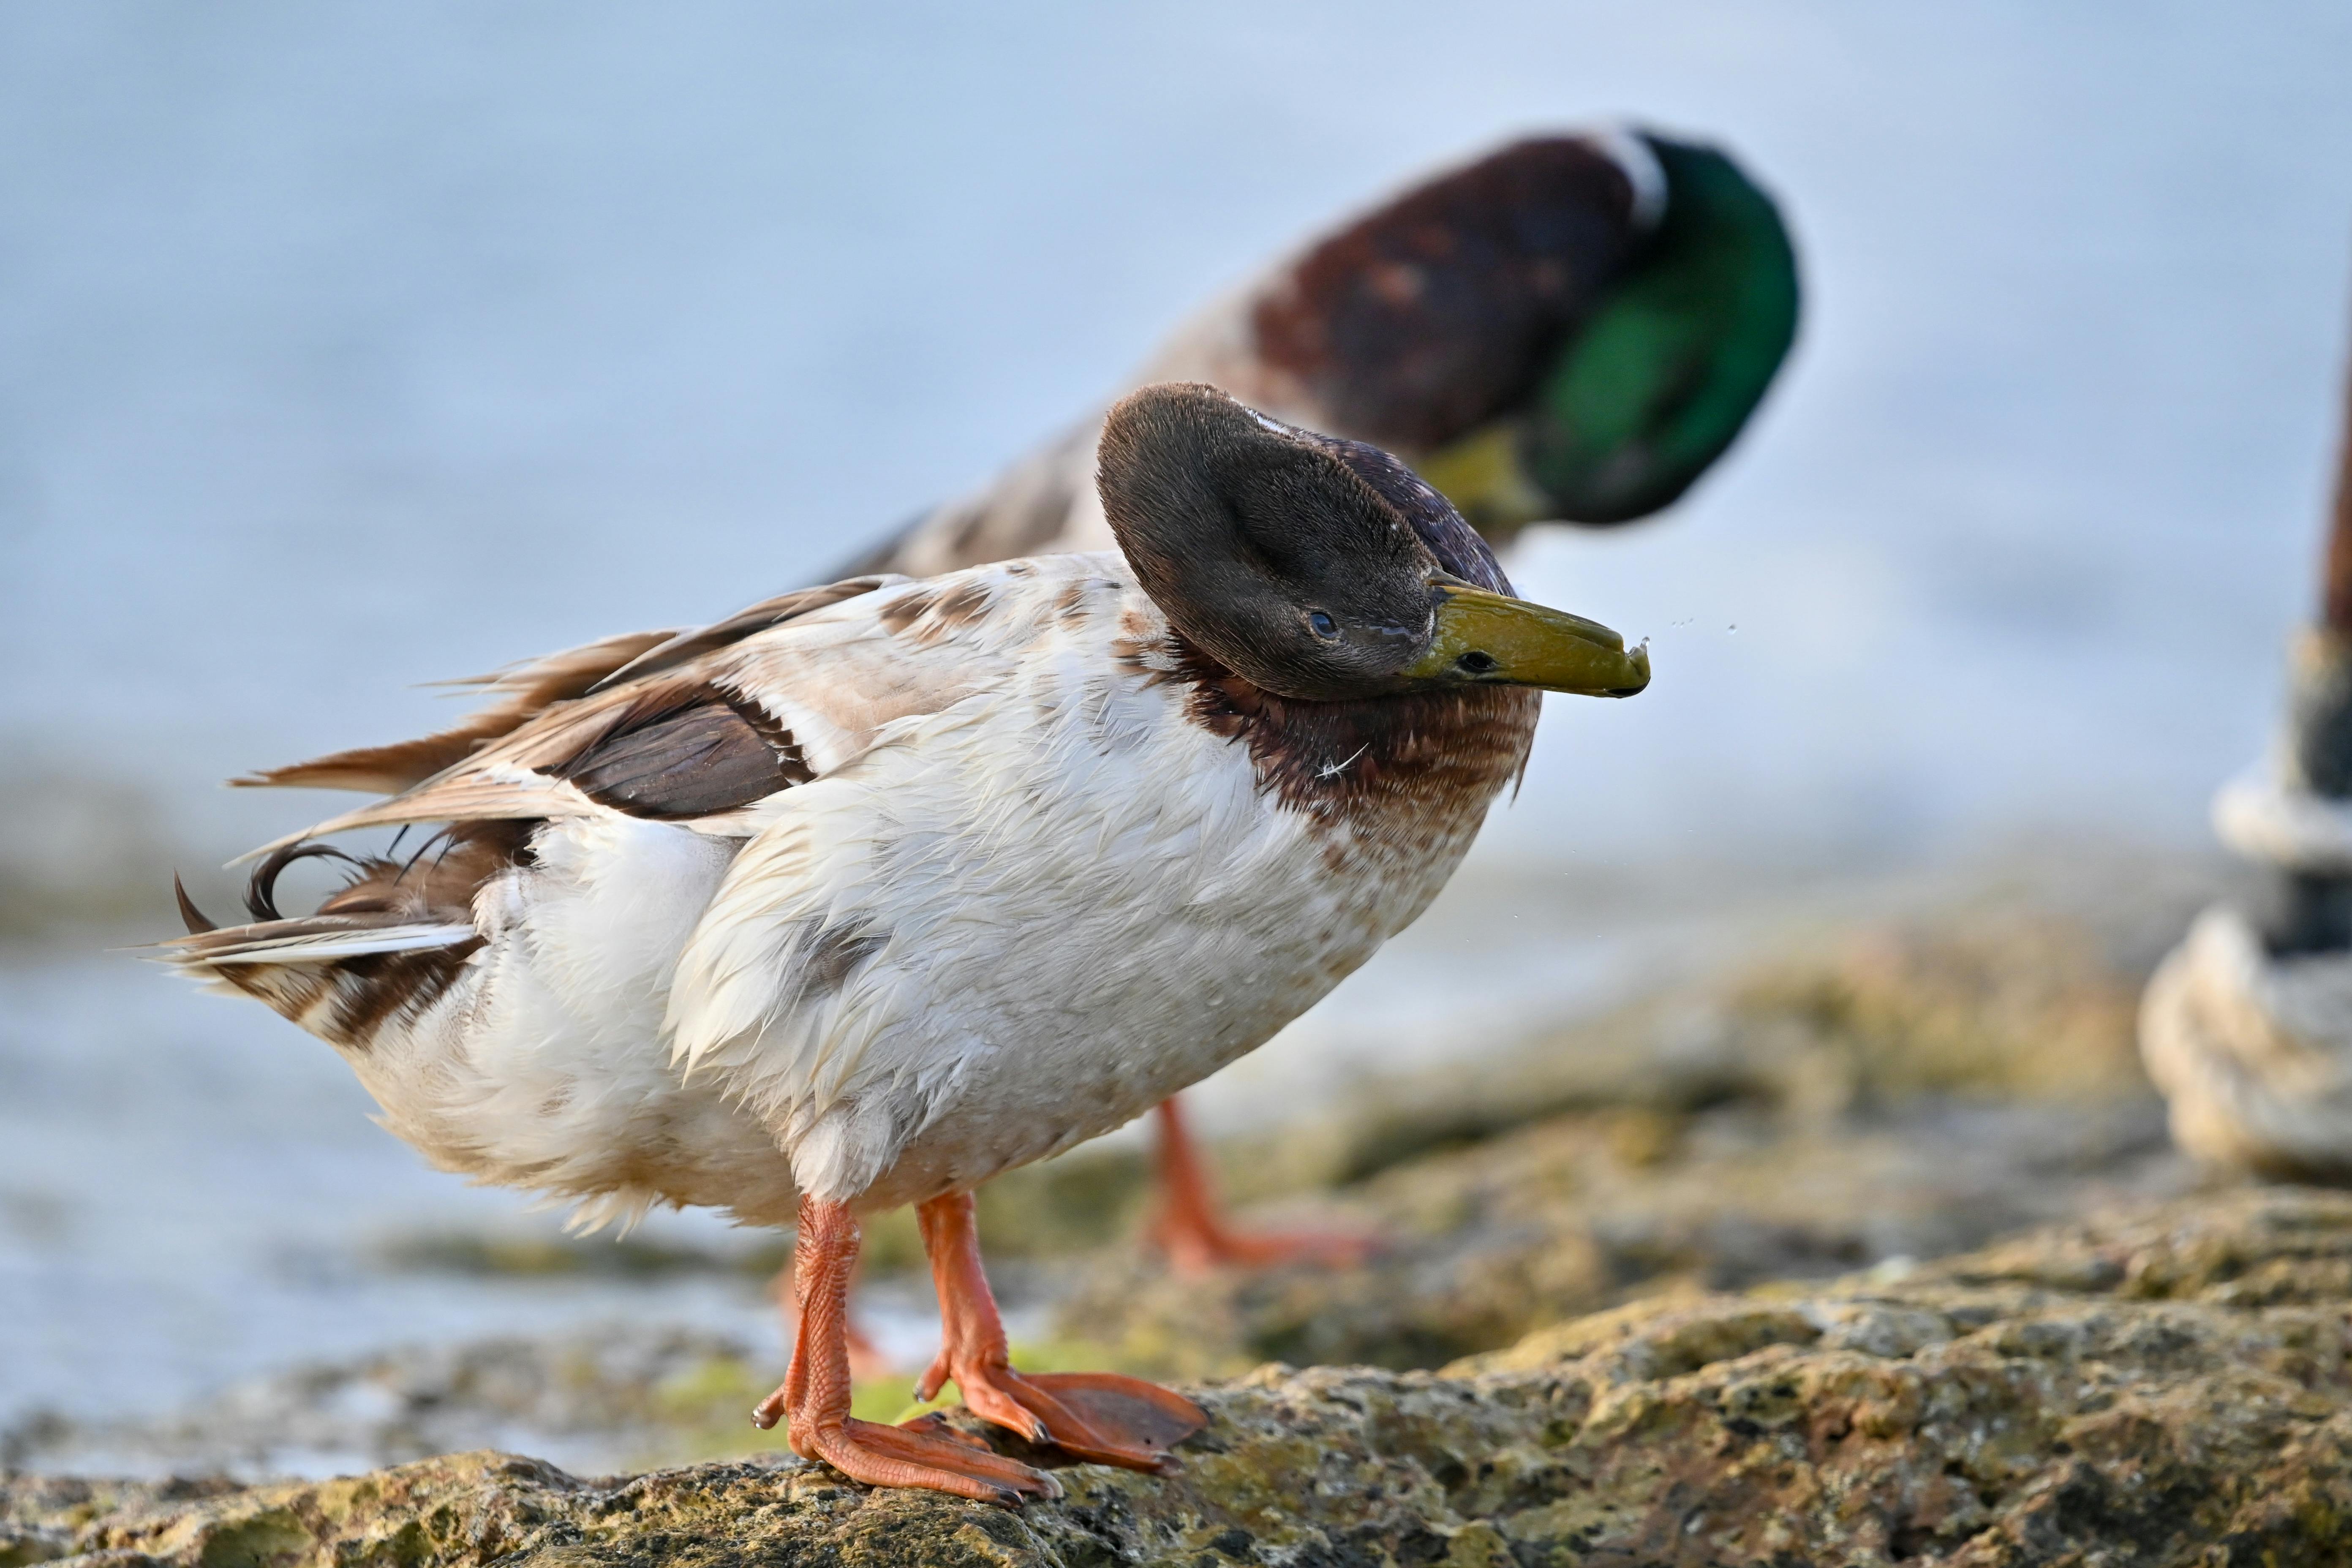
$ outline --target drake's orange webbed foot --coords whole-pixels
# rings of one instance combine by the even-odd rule
[[[1160,1474],[1172,1474],[1179,1467],[1170,1449],[1205,1426],[1206,1415],[1183,1396],[1141,1380],[1108,1373],[1023,1374],[1006,1365],[948,1367],[944,1356],[917,1386],[919,1398],[931,1399],[949,1380],[956,1384],[968,1409],[1039,1445],[1050,1445],[1081,1459]]]
[[[1380,1249],[1380,1237],[1368,1232],[1283,1232],[1251,1234],[1236,1231],[1227,1223],[1177,1100],[1160,1105],[1159,1171],[1164,1205],[1150,1233],[1179,1273],[1198,1276],[1226,1267],[1269,1268],[1296,1261],[1343,1268],[1360,1264]]]
[[[784,1421],[790,1447],[804,1458],[824,1462],[852,1480],[876,1486],[924,1488],[1010,1507],[1030,1497],[1059,1497],[1061,1488],[1049,1475],[950,1434],[936,1422],[891,1426],[850,1417],[850,1373],[846,1337],[846,1295],[859,1245],[858,1226],[845,1205],[803,1198],[793,1289],[798,1308],[793,1357],[785,1382],[753,1411],[753,1423],[764,1429]]]
[[[1142,1380],[1108,1373],[1023,1374],[1011,1368],[1002,1322],[981,1264],[971,1194],[956,1194],[926,1202],[918,1211],[942,1309],[943,1349],[915,1389],[918,1399],[930,1400],[951,1380],[972,1413],[1040,1445],[1049,1444],[1082,1459],[1166,1475],[1178,1468],[1169,1450],[1206,1425],[1206,1414],[1190,1400]]]
[[[793,1441],[796,1453],[823,1461],[851,1479],[869,1485],[937,1489],[1012,1508],[1030,1497],[1058,1499],[1063,1490],[1052,1476],[975,1445],[915,1429],[848,1418],[836,1425],[823,1426]]]

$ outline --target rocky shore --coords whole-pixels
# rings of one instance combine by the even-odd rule
[[[776,1450],[743,1413],[780,1373],[777,1344],[660,1325],[413,1347],[288,1370],[184,1409],[97,1426],[29,1422],[1,1432],[0,1568],[51,1560],[216,1568],[587,1563],[1359,1564],[2316,1563],[2352,1560],[2352,1195],[2203,1173],[2171,1150],[2132,1042],[2137,987],[2179,913],[2142,896],[2062,907],[2041,896],[1864,921],[1477,1058],[1476,1068],[1389,1079],[1323,1121],[1219,1147],[1227,1184],[1267,1223],[1318,1217],[1376,1230],[1386,1245],[1360,1268],[1177,1278],[1133,1245],[1147,1190],[1135,1153],[1093,1150],[994,1183],[982,1218],[1009,1296],[1028,1302],[1024,1365],[1116,1365],[1186,1383],[1213,1415],[1173,1479],[1067,1467],[1065,1500],[1010,1514],[921,1495],[872,1495]],[[737,1270],[747,1297],[770,1259],[505,1247],[454,1237],[385,1249],[382,1268],[422,1271]],[[866,1300],[919,1310],[912,1236],[877,1225]],[[861,1415],[908,1415],[903,1379],[861,1388]]]
[[[2132,1026],[2145,945],[2113,924],[2000,906],[1864,926],[1532,1039],[1467,1071],[1397,1079],[1343,1119],[1228,1152],[1227,1171],[1242,1191],[1290,1190],[1387,1242],[1361,1269],[1175,1278],[1131,1247],[1095,1249],[1058,1310],[1062,1337],[1098,1344],[1132,1369],[1193,1377],[1236,1373],[1266,1360],[1424,1368],[1511,1343],[1539,1325],[1642,1298],[1906,1267],[2122,1200],[2182,1196],[2202,1178],[2166,1140],[2162,1107],[2139,1068]]]
[[[1430,1372],[1269,1365],[1202,1391],[1213,1418],[1173,1479],[1077,1466],[1061,1471],[1068,1496],[1014,1514],[921,1493],[872,1494],[798,1462],[766,1457],[590,1480],[515,1455],[473,1452],[331,1481],[241,1487],[225,1482],[114,1483],[17,1475],[0,1484],[0,1562],[256,1568],[320,1564],[466,1568],[487,1563],[1101,1564],[1882,1564],[2326,1563],[2352,1552],[2352,1196],[2294,1189],[2227,1191],[2046,1228],[1888,1279],[1879,1276],[1650,1300],[1542,1329],[1510,1348]]]

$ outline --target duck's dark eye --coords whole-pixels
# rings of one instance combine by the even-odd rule
[[[1493,671],[1497,666],[1497,659],[1484,651],[1473,650],[1460,656],[1456,662],[1458,668],[1472,675],[1481,675]]]
[[[1318,637],[1327,640],[1336,639],[1339,634],[1336,621],[1326,612],[1316,610],[1311,612],[1307,617],[1310,627]]]

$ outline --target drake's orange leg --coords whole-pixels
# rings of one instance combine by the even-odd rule
[[[887,1355],[860,1328],[853,1315],[845,1327],[848,1355],[853,1375],[858,1382],[881,1379],[896,1370]],[[770,1292],[776,1303],[788,1345],[797,1342],[799,1307],[794,1268],[789,1260],[776,1274],[770,1283]]]
[[[1010,1368],[1006,1338],[980,1255],[972,1196],[961,1192],[919,1205],[917,1212],[942,1310],[943,1349],[915,1390],[918,1399],[931,1400],[952,1379],[971,1412],[1038,1443],[1050,1443],[1078,1458],[1165,1475],[1178,1468],[1167,1450],[1205,1426],[1206,1414],[1184,1397],[1143,1381],[1111,1373],[1021,1374]]]
[[[1043,1472],[967,1444],[914,1430],[866,1422],[850,1417],[851,1383],[846,1338],[846,1294],[860,1244],[859,1227],[846,1205],[803,1197],[794,1264],[798,1312],[793,1361],[784,1384],[758,1406],[751,1418],[764,1429],[784,1419],[790,1447],[805,1458],[823,1461],[854,1480],[875,1486],[928,1488],[1011,1507],[1026,1496],[1058,1496],[1059,1485]]]
[[[1164,1203],[1150,1232],[1180,1274],[1205,1274],[1222,1266],[1263,1267],[1300,1260],[1345,1267],[1360,1262],[1378,1247],[1377,1238],[1368,1235],[1304,1233],[1244,1234],[1232,1229],[1216,1195],[1199,1147],[1189,1132],[1179,1101],[1173,1098],[1159,1106],[1158,1172]]]

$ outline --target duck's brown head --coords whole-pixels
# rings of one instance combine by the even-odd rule
[[[1139,390],[1112,408],[1101,440],[1098,483],[1109,524],[1142,585],[1181,634],[1232,670],[1268,691],[1303,700],[1336,700],[1481,685],[1517,685],[1598,696],[1632,696],[1649,683],[1648,653],[1597,622],[1517,599],[1484,542],[1441,496],[1382,450],[1294,428],[1256,413],[1207,384],[1169,384]]]

